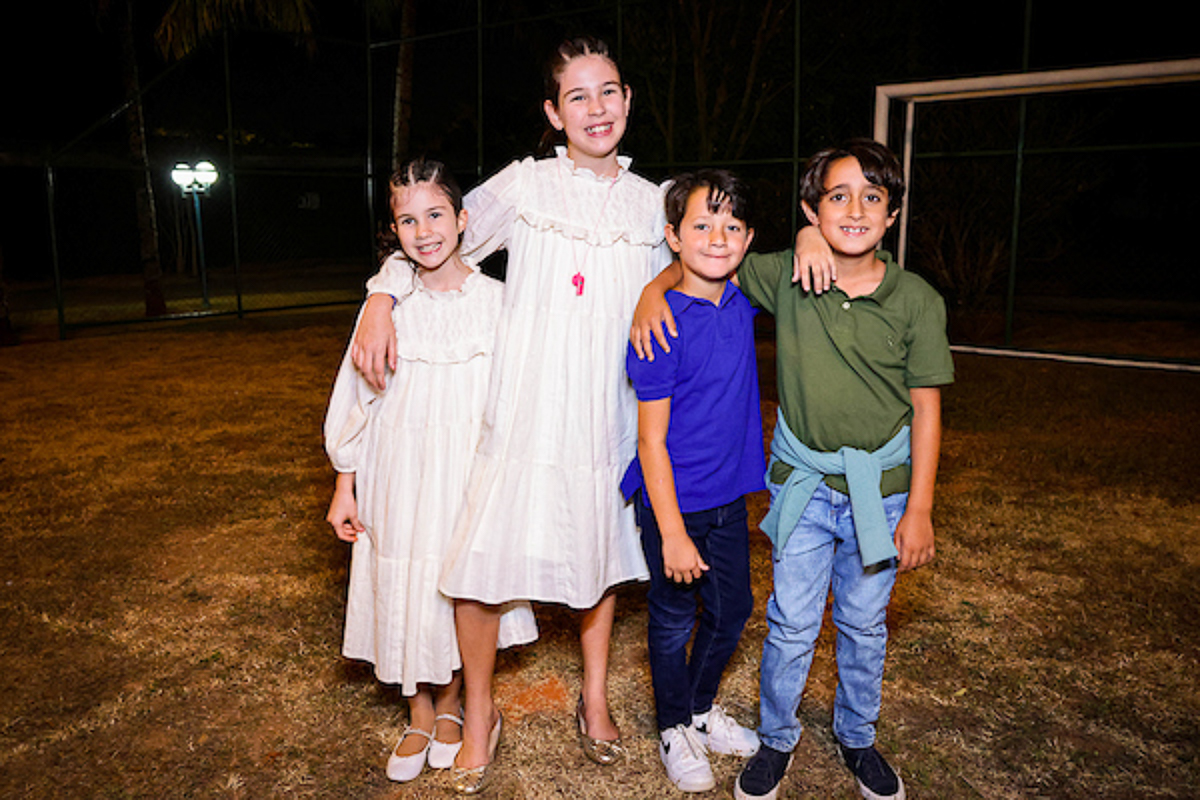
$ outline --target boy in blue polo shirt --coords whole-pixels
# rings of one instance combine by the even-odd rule
[[[932,287],[876,249],[898,214],[905,189],[902,167],[888,148],[869,140],[855,140],[813,155],[801,180],[802,210],[832,250],[837,279],[829,292],[806,292],[794,283],[792,251],[747,257],[736,278],[748,301],[776,317],[779,414],[768,472],[772,508],[760,526],[773,542],[773,591],[767,607],[768,633],[763,646],[760,683],[760,748],[744,767],[733,788],[736,800],[774,800],[801,734],[798,712],[830,593],[833,597],[838,679],[833,712],[833,730],[841,756],[867,800],[904,800],[904,782],[875,747],[887,638],[886,612],[897,573],[920,567],[934,558],[934,534],[931,516],[941,433],[940,387],[953,381],[953,365],[947,340],[944,302]],[[645,336],[659,310],[634,321],[634,332]],[[643,295],[653,296],[670,276],[666,270]]]
[[[639,399],[638,453],[621,484],[626,498],[633,498],[651,579],[647,598],[649,614],[649,652],[662,759],[669,779],[682,791],[708,791],[715,783],[706,751],[748,756],[759,748],[755,732],[738,724],[714,702],[723,670],[735,650],[752,609],[747,515],[744,494],[762,489],[763,449],[751,305],[729,279],[740,263],[754,234],[746,223],[747,198],[742,183],[723,170],[704,170],[676,177],[666,193],[667,242],[678,257],[681,278],[666,295],[680,334],[669,353],[659,349],[653,361],[641,361],[631,346],[626,365]],[[694,627],[696,632],[690,656],[686,648]]]

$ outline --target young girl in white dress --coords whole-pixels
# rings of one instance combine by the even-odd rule
[[[409,724],[387,763],[387,775],[398,782],[414,779],[425,767],[448,768],[461,745],[460,665],[451,600],[439,592],[437,585],[455,520],[462,506],[468,474],[480,433],[504,285],[483,274],[459,254],[459,240],[468,219],[458,187],[440,162],[415,158],[392,176],[390,206],[401,250],[387,259],[397,278],[397,301],[388,314],[397,332],[397,362],[384,390],[376,390],[361,377],[347,352],[335,383],[325,422],[326,449],[338,475],[327,519],[340,539],[353,543],[343,655],[373,663],[379,681],[398,685],[409,700]],[[532,641],[538,634],[528,603],[502,608],[500,646]]]
[[[614,586],[648,577],[631,507],[622,498],[618,485],[637,448],[637,402],[623,366],[633,312],[644,286],[673,259],[665,241],[665,216],[662,189],[629,171],[630,160],[618,153],[633,98],[605,44],[589,36],[563,41],[547,64],[544,111],[551,128],[566,142],[549,158],[515,161],[468,194],[463,203],[472,216],[463,241],[464,252],[480,259],[502,248],[508,251],[506,287],[481,440],[440,585],[444,593],[455,598],[465,697],[463,745],[455,761],[453,783],[459,793],[476,794],[487,786],[503,722],[490,691],[503,603],[518,600],[558,603],[579,610],[583,677],[576,715],[578,738],[585,755],[601,764],[615,764],[624,752],[607,704],[608,648],[615,611]],[[354,362],[370,382],[378,384],[395,358],[395,340],[387,308],[406,284],[403,273],[387,263],[368,285],[371,291],[352,349]]]
[[[629,159],[618,155],[632,97],[604,43],[589,37],[563,42],[549,65],[544,111],[550,124],[566,138],[551,158],[516,161],[471,192],[464,202],[471,216],[463,251],[480,258],[503,247],[509,252],[506,287],[481,443],[473,464],[464,513],[460,516],[440,586],[455,599],[465,687],[465,725],[454,777],[455,789],[471,795],[486,786],[502,723],[490,693],[501,604],[517,599],[564,604],[579,611],[584,680],[576,714],[580,742],[587,756],[603,764],[616,762],[623,751],[607,703],[608,648],[615,608],[612,586],[648,577],[631,508],[622,499],[618,482],[636,450],[637,402],[624,373],[623,360],[633,309],[645,284],[671,261],[664,239],[665,216],[660,188],[629,171]],[[354,346],[356,363],[371,377],[392,357],[386,294],[370,298]],[[387,265],[369,286],[375,292],[403,292],[404,277]]]

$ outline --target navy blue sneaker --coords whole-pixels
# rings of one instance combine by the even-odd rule
[[[735,800],[775,800],[779,785],[792,761],[792,754],[778,751],[762,744],[757,753],[748,760],[735,782],[734,793]]]
[[[905,800],[906,795],[903,783],[899,776],[878,751],[872,746],[865,748],[847,748],[839,742],[838,748],[845,763],[855,777],[862,796],[868,800]]]

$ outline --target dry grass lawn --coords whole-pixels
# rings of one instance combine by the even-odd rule
[[[319,438],[326,396],[354,314],[344,309],[94,332],[71,340],[28,343],[0,351],[0,791],[4,798],[448,798],[445,776],[426,774],[406,787],[388,783],[382,765],[405,720],[398,694],[375,683],[369,669],[338,656],[348,552],[322,521],[333,481]],[[945,394],[946,430],[937,515],[939,554],[936,564],[901,579],[896,592],[880,742],[904,774],[912,798],[1186,798],[1200,787],[1200,484],[1200,376],[959,356],[959,382]],[[623,591],[613,645],[611,696],[631,752],[627,764],[605,770],[586,761],[574,743],[571,711],[580,680],[574,618],[558,608],[541,609],[542,641],[502,657],[496,688],[508,720],[496,798],[655,798],[676,796],[658,762],[645,650],[644,601],[636,586]],[[787,798],[855,798],[854,782],[835,760],[828,726],[835,676],[826,634],[800,714],[808,728],[780,796]],[[724,685],[722,701],[746,722],[756,718],[757,663],[771,578],[764,538],[755,532],[756,612]],[[716,797],[727,797],[739,763],[718,756]],[[770,381],[770,345],[764,345],[764,384]]]

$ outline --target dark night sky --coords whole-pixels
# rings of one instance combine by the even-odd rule
[[[4,77],[0,123],[0,240],[10,278],[44,246],[44,204],[36,165],[41,155],[61,148],[111,111],[122,98],[116,43],[110,24],[97,23],[92,0],[53,0],[45,3],[10,4],[0,15],[0,68]],[[848,5],[802,1],[806,62],[815,77],[802,89],[806,101],[826,110],[806,120],[806,135],[824,139],[868,132],[874,84],[1020,71],[1025,3],[948,0],[866,0]],[[1150,1],[1101,14],[1099,4],[1034,0],[1029,67],[1039,70],[1200,56],[1193,26],[1194,0]],[[311,68],[306,110],[302,135],[337,137],[338,115],[357,101],[339,87],[357,80],[356,76],[323,76],[320,63]],[[341,0],[317,0],[320,34],[361,41],[363,26],[358,4]],[[460,27],[473,21],[475,2],[445,0],[421,4],[418,20],[421,32]],[[138,0],[143,82],[165,69],[151,45],[149,31],[168,0]],[[493,28],[488,36],[502,45],[511,36],[513,74],[536,75],[537,59],[526,50],[539,40],[525,29]],[[488,87],[492,115],[510,114],[537,122],[537,103],[503,101],[507,87]],[[492,0],[485,5],[490,18],[518,16],[542,10],[542,5],[520,0]],[[509,138],[497,140],[489,164],[520,155],[509,151],[530,138],[520,129]],[[469,73],[458,85],[470,86],[472,67],[462,50],[446,49],[445,70]],[[195,86],[211,98],[209,114],[222,103],[218,69]],[[281,65],[277,74],[262,73],[275,83],[266,91],[281,95],[289,91],[288,74]],[[256,100],[243,101],[244,119],[251,119]],[[630,142],[653,133],[643,121]],[[469,118],[473,89],[459,100]],[[488,64],[489,75],[502,74],[506,64]],[[517,94],[524,98],[531,90],[523,76]],[[162,102],[181,102],[168,91],[159,93]],[[1191,106],[1174,115],[1183,120],[1195,115]],[[1138,119],[1123,121],[1136,134]],[[256,86],[240,87],[251,99]],[[12,167],[15,158],[33,166]],[[287,53],[285,43],[273,53]],[[447,93],[438,86],[437,100]]]
[[[55,0],[45,3],[22,3],[19,18],[11,5],[0,22],[0,66],[5,74],[0,122],[0,151],[11,151],[16,143],[65,142],[86,128],[120,100],[120,81],[111,24],[96,22],[89,0]],[[815,24],[830,24],[845,43],[841,50],[860,83],[870,84],[1011,71],[1020,69],[1023,2],[966,3],[937,0],[867,0],[844,6],[844,12],[814,11]],[[1194,3],[1181,0],[1145,2],[1110,13],[1098,12],[1099,4],[1037,0],[1033,4],[1031,68],[1046,69],[1190,57],[1200,54],[1192,23]],[[862,28],[873,24],[894,30],[908,56],[873,62],[868,54],[854,54],[853,41]],[[355,3],[318,1],[321,32],[339,36],[361,36]],[[458,17],[429,22],[437,27],[472,21],[474,3],[437,3]],[[143,78],[152,78],[163,66],[148,45],[148,31],[142,30]],[[144,27],[166,3],[160,0],[140,0],[137,5]]]

